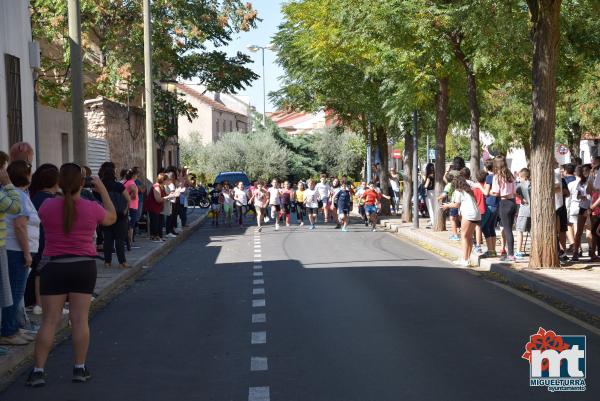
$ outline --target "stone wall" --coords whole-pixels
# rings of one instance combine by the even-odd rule
[[[87,123],[88,138],[106,141],[110,160],[116,164],[117,170],[138,166],[143,173],[145,169],[145,134],[144,115],[141,109],[133,107],[128,108],[124,105],[102,98],[85,101],[85,115]]]

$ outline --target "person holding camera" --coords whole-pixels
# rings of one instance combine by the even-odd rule
[[[43,386],[45,382],[44,369],[48,355],[52,347],[57,326],[60,321],[63,307],[68,296],[74,356],[73,382],[85,382],[92,377],[85,363],[89,344],[89,328],[88,321],[91,299],[95,286],[97,275],[96,265],[97,253],[92,239],[96,225],[111,226],[117,221],[116,212],[108,192],[101,180],[95,176],[90,179],[93,191],[99,195],[103,205],[81,198],[80,192],[85,181],[81,166],[73,163],[66,163],[60,168],[59,183],[63,196],[45,200],[38,212],[46,234],[44,256],[50,259],[40,272],[40,288],[43,312],[42,323],[37,335],[35,347],[35,364],[25,384],[34,387]]]

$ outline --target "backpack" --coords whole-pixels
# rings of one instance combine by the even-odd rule
[[[128,203],[126,199],[121,192],[117,192],[109,191],[108,194],[115,208],[117,216],[126,216],[128,212]]]

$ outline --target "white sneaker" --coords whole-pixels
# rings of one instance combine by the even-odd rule
[[[39,305],[35,305],[32,310],[32,314],[35,315],[41,315],[43,312],[42,307]]]
[[[177,236],[171,233],[170,233],[166,235],[166,238],[176,238]]]
[[[279,224],[276,224],[275,226],[275,230],[278,231],[279,229]]]
[[[470,261],[466,260],[459,259],[454,261],[453,260],[453,264],[463,267],[470,267]]]

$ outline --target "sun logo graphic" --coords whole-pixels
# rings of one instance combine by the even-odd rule
[[[522,358],[528,360],[530,365],[530,386],[536,386],[547,387],[548,391],[585,391],[586,387],[585,381],[586,375],[586,337],[582,335],[558,335],[553,331],[540,327],[536,334],[531,335],[529,340],[526,344]]]

